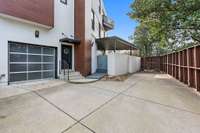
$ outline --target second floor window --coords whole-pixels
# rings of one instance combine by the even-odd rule
[[[101,0],[99,0],[99,12],[101,15]]]
[[[92,29],[95,30],[95,14],[94,10],[91,11],[92,15],[91,13],[92,17],[92,21],[91,19],[92,23]]]
[[[101,38],[101,24],[99,22],[99,38]]]

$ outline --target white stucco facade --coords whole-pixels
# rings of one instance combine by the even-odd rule
[[[106,15],[106,9],[105,11],[103,0],[86,0],[86,6],[85,4],[86,9],[85,14],[86,12],[86,39],[91,41],[92,42],[91,57],[92,66],[91,67],[92,73],[95,73],[97,69],[97,46],[95,42],[95,39],[99,38],[104,37],[106,31],[103,28],[103,14]],[[91,11],[93,10],[95,14],[95,30],[93,30],[91,26],[92,24],[92,16]],[[101,34],[99,37],[99,23],[101,26]],[[99,12],[99,7],[101,4],[101,12]]]
[[[66,5],[62,3],[58,0],[54,0],[54,26],[52,29],[48,29],[48,28],[40,26],[39,24],[35,24],[27,22],[23,20],[18,20],[9,16],[0,16],[0,37],[1,35],[0,42],[0,75],[6,75],[0,81],[2,83],[7,83],[8,79],[8,41],[11,41],[25,43],[41,45],[48,46],[56,47],[57,49],[57,53],[58,61],[57,65],[58,70],[57,72],[59,73],[60,66],[59,63],[61,59],[61,44],[58,40],[65,37],[65,36],[69,37],[74,36],[74,0],[68,0],[68,4]],[[35,30],[39,30],[40,34],[39,38],[35,38]]]
[[[8,62],[9,64],[8,53],[8,42],[16,42],[37,45],[55,47],[57,50],[57,74],[59,77],[61,70],[61,61],[62,55],[61,45],[72,45],[72,70],[75,70],[75,49],[73,44],[63,43],[59,42],[59,40],[66,37],[71,38],[75,36],[74,30],[75,26],[75,5],[74,0],[68,0],[66,4],[61,3],[60,0],[54,0],[54,27],[52,28],[39,24],[16,18],[2,14],[0,14],[0,37],[1,35],[0,42],[0,84],[8,84],[9,67]],[[103,0],[85,0],[85,39],[91,41],[91,69],[91,73],[96,72],[97,66],[97,46],[95,42],[96,38],[104,37],[106,34],[103,25],[103,14],[107,15],[104,6]],[[95,30],[92,29],[92,25],[91,18],[92,20],[91,10],[93,10],[95,14]],[[35,38],[35,31],[39,31],[39,38]],[[99,7],[101,7],[101,11],[99,11]],[[102,25],[100,30],[99,25]],[[99,36],[99,30],[101,31]]]

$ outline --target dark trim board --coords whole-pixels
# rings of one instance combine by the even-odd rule
[[[57,49],[59,48],[55,47],[54,46],[55,50],[55,79],[58,79],[58,50]]]
[[[53,73],[51,70],[54,70],[54,72],[54,74],[52,78],[58,79],[58,65],[58,58],[57,60],[58,54],[57,47],[41,45],[39,44],[26,43],[13,41],[8,41],[7,45],[8,47],[8,66],[8,70],[7,75],[8,73],[8,86],[11,83],[26,82],[39,80],[50,79],[48,78],[44,78],[42,75],[45,74],[50,74],[51,72]],[[12,61],[10,61],[10,55],[16,54],[18,55],[23,54],[21,55],[26,55],[26,58],[28,59],[27,57],[32,56],[32,53],[29,53],[27,50],[25,53],[21,52],[20,53],[10,52],[10,47],[11,43],[22,44],[26,45],[28,51],[29,45],[37,46],[40,46],[41,48],[41,55],[39,52],[38,56],[41,56],[41,61],[37,62],[28,62],[28,60],[24,62],[23,60],[22,63],[22,64],[31,65],[28,63],[36,63],[34,64],[40,63],[37,65],[41,65],[41,69],[36,69],[36,71],[35,72],[32,68],[32,71],[28,70],[28,66],[26,66],[26,69],[22,70],[25,72],[19,71],[20,72],[18,73],[25,74],[26,74],[27,78],[30,76],[28,74],[33,74],[38,72],[39,73],[41,72],[41,78],[38,79],[34,77],[34,79],[33,80],[31,79],[33,78],[20,81],[11,81],[10,77],[11,71],[10,73],[11,69],[10,67],[11,63],[17,64],[21,64],[16,61],[16,63]],[[54,53],[52,53],[52,55],[48,53],[44,54],[42,52],[44,48],[53,48]],[[43,62],[44,57],[48,58],[51,57],[51,59],[49,59],[53,61],[51,61]],[[50,63],[51,64],[50,62],[54,63],[51,66]],[[36,53],[33,53],[33,57],[35,54]],[[15,70],[14,72],[11,73],[15,74]],[[45,67],[48,67],[44,69],[43,68]],[[49,64],[50,65],[50,69],[49,66]],[[27,51],[27,55],[26,54]],[[15,57],[14,55],[13,57]],[[31,59],[30,57],[29,59]],[[52,67],[53,69],[51,69]],[[16,71],[17,73],[18,71]],[[37,57],[37,54],[36,55]],[[52,58],[53,57],[55,58]],[[45,65],[46,63],[46,66]],[[27,71],[24,71],[25,70]]]
[[[9,63],[10,57],[9,51],[10,51],[9,43],[10,41],[7,42],[8,51],[7,52],[8,58],[7,62],[8,68],[7,74],[8,80],[7,84],[10,85],[10,76],[9,71],[10,73],[10,67]]]

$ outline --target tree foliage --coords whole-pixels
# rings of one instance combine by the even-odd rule
[[[166,52],[172,51],[189,46],[193,45],[200,42],[200,0],[135,0],[131,5],[131,11],[128,15],[133,19],[138,21],[139,25],[136,30],[133,36],[134,43],[141,49],[141,55],[145,56],[149,56],[162,54]]]

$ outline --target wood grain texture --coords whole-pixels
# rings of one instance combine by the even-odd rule
[[[8,15],[22,19],[37,23],[48,26],[53,27],[54,25],[54,0],[0,0],[0,13],[7,15]]]
[[[80,45],[75,45],[75,67],[76,71],[82,72],[80,73],[85,76],[86,76],[91,73],[91,48],[90,41],[86,39],[85,34],[86,31],[85,26],[85,7],[85,0],[77,0],[73,1],[75,2],[75,36],[79,38],[81,41]]]

